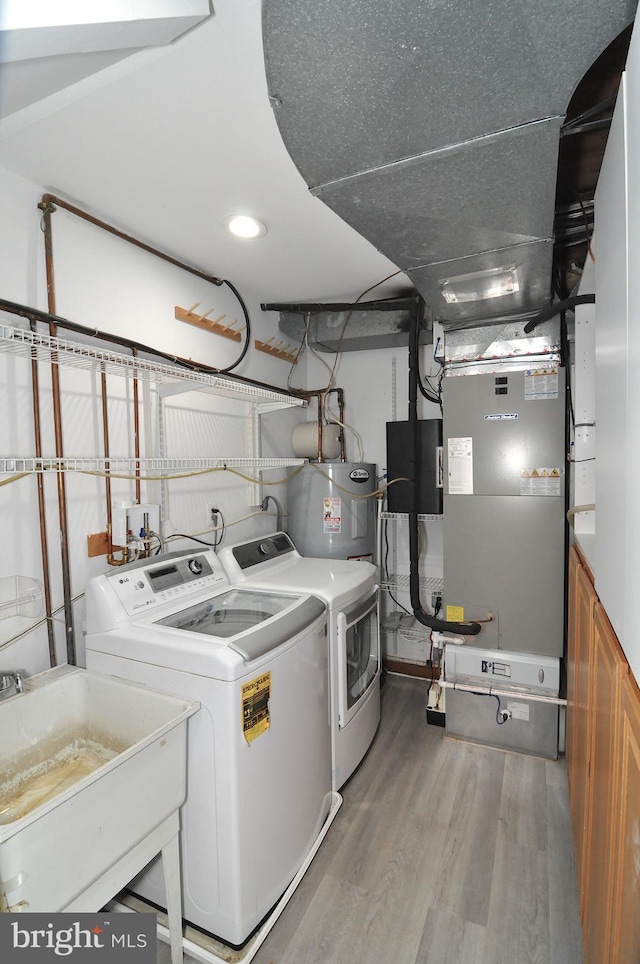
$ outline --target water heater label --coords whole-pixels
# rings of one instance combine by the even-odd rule
[[[448,438],[448,490],[450,495],[456,494],[473,494],[473,441],[471,437]]]
[[[340,533],[342,520],[341,503],[342,501],[340,497],[323,497],[323,531],[325,534],[332,533]]]

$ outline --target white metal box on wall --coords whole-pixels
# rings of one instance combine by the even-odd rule
[[[445,648],[445,682],[478,690],[446,688],[446,734],[473,742],[555,759],[558,753],[559,708],[557,703],[540,701],[539,697],[557,698],[559,690],[559,658],[486,649],[473,645],[459,647],[449,643]]]

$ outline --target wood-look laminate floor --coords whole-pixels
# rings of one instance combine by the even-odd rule
[[[583,960],[565,764],[446,739],[442,730],[425,724],[425,681],[387,675],[384,688],[381,726],[369,754],[342,792],[344,802],[317,855],[291,901],[254,958],[255,964],[577,964]],[[166,944],[159,947],[159,961],[169,960]]]

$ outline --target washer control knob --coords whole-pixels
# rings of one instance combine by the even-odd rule
[[[272,543],[269,541],[265,541],[259,545],[258,550],[262,555],[269,555],[272,553],[273,547]]]
[[[201,560],[197,558],[194,558],[189,561],[188,566],[189,570],[193,573],[197,575],[201,575],[203,568]]]

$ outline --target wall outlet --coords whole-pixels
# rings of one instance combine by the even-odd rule
[[[220,523],[220,511],[215,503],[209,503],[206,507],[206,526],[212,528],[217,528]]]

